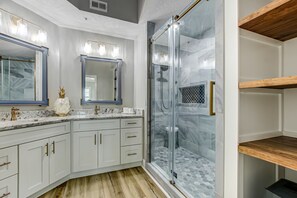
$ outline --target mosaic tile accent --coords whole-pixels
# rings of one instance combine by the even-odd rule
[[[188,193],[192,196],[196,198],[211,198],[215,197],[215,163],[203,157],[191,152],[184,148],[180,147],[176,150],[176,161],[175,168],[177,175],[177,179],[176,183],[184,189]],[[168,148],[164,147],[157,147],[155,151],[154,161],[153,162],[157,164],[163,170],[167,172],[171,172],[168,169]]]

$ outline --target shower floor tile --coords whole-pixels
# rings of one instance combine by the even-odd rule
[[[176,157],[175,155],[176,160],[175,167],[176,165],[175,171],[177,174],[177,179],[176,181],[177,185],[182,187],[184,191],[196,198],[210,198],[215,197],[215,163],[203,157],[193,153],[181,147],[176,150]],[[168,170],[168,148],[164,147],[158,147],[156,148],[155,162],[158,166],[164,170]]]

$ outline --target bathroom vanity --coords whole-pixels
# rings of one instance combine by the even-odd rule
[[[85,176],[133,167],[142,165],[143,147],[143,120],[142,115],[134,114],[133,115],[123,114],[107,115],[89,116],[71,116],[63,118],[43,118],[38,121],[30,120],[21,120],[13,122],[7,121],[1,122],[0,129],[0,193],[3,198],[8,197],[37,197],[52,189],[70,179]]]

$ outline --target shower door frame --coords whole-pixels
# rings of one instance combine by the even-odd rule
[[[223,49],[224,43],[224,26],[223,19],[224,15],[223,0],[218,0],[216,3],[216,9],[215,14],[216,22],[215,26],[216,30],[215,34],[216,40],[216,76],[218,76],[217,82],[216,97],[216,105],[217,114],[221,115],[216,117],[216,174],[216,183],[215,192],[217,197],[223,197],[224,195],[224,129],[224,107],[222,106],[224,103],[224,47]],[[151,163],[151,155],[152,137],[151,122],[151,79],[152,81],[151,75],[152,55],[151,46],[152,42],[149,38],[148,43],[148,87],[147,91],[148,97],[148,111],[147,109],[148,124],[147,128],[148,132],[148,137],[147,141],[148,145],[147,156],[145,166],[150,173],[155,177],[160,184],[171,196],[176,197],[181,197],[188,194],[181,191],[179,187],[174,184],[174,177],[172,172],[172,180],[168,182],[168,178],[164,177]],[[203,0],[195,0],[195,2],[189,5],[181,14],[171,18],[172,22],[170,26],[181,19],[189,12],[198,4]],[[152,38],[154,38],[158,35],[163,34],[166,30],[160,28],[154,35]],[[174,64],[179,64],[178,62]],[[167,23],[164,25],[168,25]],[[173,156],[174,158],[174,151]]]

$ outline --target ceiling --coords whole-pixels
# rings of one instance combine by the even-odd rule
[[[194,0],[182,0],[184,1],[176,0],[138,0],[138,23],[129,22],[110,17],[82,11],[66,0],[13,0],[13,1],[52,22],[59,26],[64,27],[97,33],[129,39],[136,39],[143,30],[144,25],[149,21],[160,23],[167,20],[172,16],[177,14],[192,2]]]

